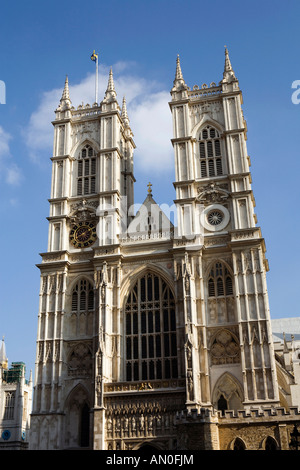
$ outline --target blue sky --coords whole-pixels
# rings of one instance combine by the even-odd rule
[[[1,2],[0,53],[0,79],[6,84],[6,104],[0,104],[0,203],[1,229],[0,335],[4,335],[9,362],[24,361],[28,371],[34,368],[39,294],[39,271],[34,265],[40,262],[39,253],[47,251],[47,243],[51,169],[52,135],[52,119],[61,95],[66,74],[68,74],[72,101],[76,107],[81,101],[92,103],[94,90],[94,65],[89,58],[94,48],[99,54],[99,101],[103,98],[107,83],[109,69],[112,65],[119,102],[126,95],[129,116],[137,145],[135,156],[135,198],[137,203],[142,202],[146,195],[148,180],[153,183],[153,195],[157,202],[171,204],[175,196],[173,187],[174,173],[171,144],[172,126],[168,103],[175,73],[176,56],[180,55],[182,71],[188,86],[221,81],[224,64],[224,44],[228,46],[232,64],[243,92],[244,102],[243,108],[248,127],[248,152],[251,158],[253,185],[258,223],[265,238],[270,269],[267,277],[272,318],[300,316],[297,294],[300,285],[299,264],[299,164],[300,105],[292,103],[292,82],[300,80],[299,53],[299,23],[300,5],[298,1],[256,1],[242,2],[233,0],[208,2],[189,0],[142,0],[72,1],[66,0],[46,2],[30,1]]]

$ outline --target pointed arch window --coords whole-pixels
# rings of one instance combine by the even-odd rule
[[[125,334],[126,380],[131,381],[150,380],[174,378],[178,378],[177,342],[176,333],[175,300],[171,290],[161,277],[151,273],[149,273],[138,280],[128,296],[125,308]]]
[[[245,444],[240,438],[236,438],[234,442],[233,449],[234,450],[238,450],[238,451],[242,450],[246,450],[246,448]]]
[[[90,310],[94,310],[94,290],[92,286],[88,281],[83,279],[78,282],[75,286],[72,292],[72,312],[80,312]]]
[[[96,154],[94,149],[91,146],[87,145],[81,150],[78,160],[77,165],[77,195],[85,195],[94,194],[96,191]]]
[[[200,166],[200,171],[201,177],[207,177],[218,176],[223,174],[223,170],[221,148],[220,134],[213,126],[208,126],[201,130],[199,136],[199,144]]]
[[[214,297],[233,296],[233,284],[231,275],[226,267],[220,262],[215,263],[210,272],[208,280],[208,297]]]
[[[12,392],[6,392],[5,397],[5,404],[3,420],[11,420],[14,418],[15,400],[15,393],[14,391]]]
[[[274,438],[270,436],[268,436],[265,442],[265,450],[271,451],[275,451],[278,450],[278,447],[276,442]]]

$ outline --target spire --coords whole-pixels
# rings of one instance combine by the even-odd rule
[[[70,100],[69,89],[68,79],[68,75],[66,75],[65,84],[61,100]]]
[[[112,68],[110,70],[108,84],[107,89],[105,95],[104,101],[115,101],[116,99],[117,94],[116,93],[114,84]]]
[[[111,91],[109,92],[115,91],[114,85],[113,76],[112,68],[110,68],[109,79],[108,84],[107,91]]]
[[[125,125],[128,126],[129,126],[129,120],[127,112],[126,101],[125,97],[124,95],[122,105],[122,109],[121,116]]]
[[[57,111],[62,111],[67,110],[71,108],[71,102],[70,98],[69,89],[68,76],[66,76],[64,88],[61,99],[60,98],[60,103],[57,109]]]
[[[175,99],[179,99],[186,98],[187,94],[187,90],[188,88],[184,80],[181,68],[179,54],[177,56],[176,65],[176,69],[175,78],[173,83],[174,85],[171,91],[172,97],[173,95],[173,100]]]
[[[4,341],[4,337],[3,335],[2,342],[0,350],[0,366],[6,369],[7,369],[8,364],[8,360],[6,354],[6,350]]]
[[[180,62],[179,54],[177,55],[176,64],[176,71],[175,75],[174,86],[176,86],[176,88],[181,87],[179,88],[186,87],[182,72]]]
[[[227,81],[231,82],[232,80],[236,80],[236,79],[230,60],[228,50],[226,45],[225,47],[225,61],[223,77],[223,81]]]
[[[176,65],[176,69],[175,80],[183,80],[183,78],[180,62],[179,53],[177,56]]]

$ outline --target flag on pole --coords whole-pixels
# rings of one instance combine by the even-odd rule
[[[91,56],[91,60],[95,62],[96,68],[95,85],[95,103],[99,102],[98,101],[98,53],[94,52],[96,51],[94,50]]]
[[[91,54],[91,60],[96,62],[98,58],[98,54],[97,52],[96,54],[94,49],[92,56]]]

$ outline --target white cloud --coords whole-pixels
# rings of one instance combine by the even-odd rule
[[[134,134],[134,139],[137,147],[135,153],[135,165],[142,171],[147,172],[149,171],[157,173],[172,168],[173,162],[173,152],[170,140],[172,133],[172,126],[171,115],[168,104],[169,93],[165,92],[159,92],[146,95],[138,105],[134,105],[129,111],[129,117],[131,117],[131,124]]]
[[[54,112],[59,102],[61,95],[61,90],[56,89],[44,93],[42,97],[41,102],[37,110],[32,113],[28,126],[23,130],[23,134],[28,150],[30,158],[37,163],[42,163],[42,159],[41,154],[42,152],[51,150],[53,143],[53,129],[51,122],[54,118]]]
[[[18,205],[19,202],[17,198],[11,198],[9,201],[10,205],[14,207]]]
[[[0,126],[0,159],[2,159],[9,156],[10,155],[10,151],[9,142],[11,139],[12,138],[10,134],[5,131],[4,131],[3,127]]]
[[[13,185],[17,185],[21,182],[22,176],[22,174],[20,168],[15,164],[13,164],[7,168],[6,173],[6,182],[9,184]]]
[[[119,62],[112,67],[114,75],[114,81],[118,102],[122,106],[123,95],[126,97],[127,109],[134,138],[137,147],[135,151],[135,168],[142,172],[169,170],[173,163],[173,153],[170,141],[172,134],[172,119],[168,104],[170,98],[169,91],[163,90],[158,82],[148,80],[133,73],[134,64]],[[48,91],[42,95],[40,105],[32,114],[28,125],[24,133],[25,140],[31,159],[39,164],[45,156],[45,152],[51,152],[53,144],[53,128],[50,122],[55,118],[54,111],[58,105],[62,94],[63,84],[62,88]],[[72,84],[72,78],[69,77],[70,97],[74,108],[81,104],[93,104],[95,100],[95,76],[91,73],[78,84]],[[100,64],[99,69],[98,101],[103,100],[108,81],[109,67]]]
[[[22,178],[22,174],[20,169],[17,164],[11,161],[12,157],[10,149],[10,141],[12,140],[12,136],[4,130],[2,126],[0,126],[0,175],[4,177],[6,182],[10,185],[18,185]]]

